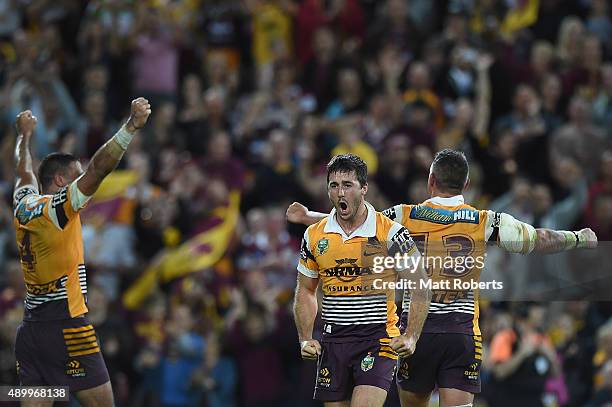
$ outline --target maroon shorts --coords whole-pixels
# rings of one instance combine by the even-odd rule
[[[18,327],[16,336],[15,353],[19,381],[21,386],[68,386],[71,392],[83,390],[95,387],[110,381],[106,366],[100,351],[100,343],[93,327],[85,316],[66,320],[47,321],[35,322],[25,321]]]
[[[318,361],[314,398],[323,401],[340,401],[350,399],[354,387],[360,385],[369,385],[381,388],[388,392],[391,385],[396,365],[397,356],[388,345],[389,339],[344,343],[333,343],[325,342],[321,343],[322,351]]]
[[[399,387],[404,390],[416,393],[427,393],[433,391],[436,385],[440,388],[452,388],[472,393],[480,393],[481,387],[480,371],[482,356],[481,337],[463,334],[445,333],[423,333],[418,340],[414,354],[407,358],[400,359],[398,363],[397,380]]]

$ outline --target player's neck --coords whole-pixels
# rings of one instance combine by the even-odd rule
[[[453,197],[459,195],[459,194],[444,192],[436,190],[433,190],[431,194],[431,198],[439,197],[442,198],[448,198]]]
[[[347,220],[342,220],[336,213],[336,220],[348,237],[356,230],[365,222],[367,218],[368,210],[364,200],[360,205],[354,217]]]

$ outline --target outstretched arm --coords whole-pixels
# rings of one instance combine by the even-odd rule
[[[29,109],[17,115],[16,122],[16,129],[18,133],[15,150],[16,174],[15,191],[24,186],[31,185],[38,189],[38,183],[33,168],[30,150],[30,140],[36,126],[37,120]]]
[[[329,215],[322,213],[313,211],[309,211],[307,207],[298,202],[293,202],[288,208],[286,212],[286,217],[289,222],[299,224],[303,224],[309,226],[316,223]]]
[[[562,251],[580,248],[595,248],[597,245],[597,237],[593,230],[589,228],[582,229],[578,231],[559,231],[540,228],[535,230],[537,235],[534,251],[542,253],[554,253]]]
[[[555,253],[567,250],[583,248],[597,248],[597,236],[590,228],[586,228],[579,231],[560,231],[542,228],[536,229],[532,226],[526,223],[522,222],[507,214],[489,211],[490,221],[490,234],[487,238],[490,242],[493,238],[499,246],[510,252],[526,254],[533,252],[546,253]]]
[[[112,172],[118,165],[133,137],[136,131],[144,126],[151,112],[151,107],[148,101],[141,97],[132,101],[130,117],[123,127],[109,140],[101,147],[96,152],[89,163],[83,175],[78,179],[77,184],[78,190],[86,196],[90,196],[94,194],[106,176]]]

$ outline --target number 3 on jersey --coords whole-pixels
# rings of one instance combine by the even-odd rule
[[[35,256],[31,249],[30,232],[25,230],[23,237],[19,243],[19,251],[20,259],[22,264],[28,272],[34,272]]]
[[[428,260],[425,262],[427,275],[431,277],[436,267],[441,276],[450,277],[461,277],[467,275],[472,270],[472,266],[458,268],[450,267],[446,267],[445,262],[450,259],[465,258],[472,256],[475,248],[475,244],[469,236],[460,234],[449,235],[442,237],[442,243],[438,242],[434,243],[429,242],[429,233],[412,233],[411,235],[422,256]],[[444,254],[436,266],[436,262],[431,260],[428,256],[439,256]],[[435,245],[432,250],[427,251],[429,244]]]

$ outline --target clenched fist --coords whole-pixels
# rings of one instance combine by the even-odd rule
[[[414,337],[405,335],[401,335],[391,339],[390,346],[398,355],[400,357],[407,357],[413,354],[415,350],[417,341]]]
[[[598,243],[598,239],[595,233],[592,229],[588,228],[584,228],[577,232],[578,240],[578,248],[584,248],[593,249],[597,247]]]
[[[306,340],[301,342],[300,347],[301,345],[301,355],[303,359],[308,360],[316,360],[321,353],[321,346],[318,340]]]
[[[23,135],[28,137],[32,135],[37,123],[37,119],[29,109],[18,114],[16,118],[16,128],[19,135]]]
[[[308,208],[298,202],[293,202],[288,208],[286,212],[286,217],[289,222],[299,224],[303,223],[308,211]]]
[[[131,112],[126,126],[128,131],[132,133],[137,130],[143,127],[146,123],[148,118],[151,113],[151,107],[148,100],[142,97],[140,97],[132,101],[131,108]]]

